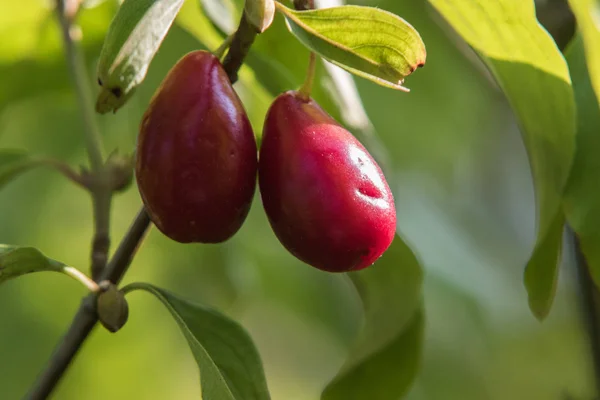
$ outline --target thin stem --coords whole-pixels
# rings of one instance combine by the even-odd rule
[[[144,207],[141,207],[133,222],[105,270],[100,281],[107,280],[117,285],[121,281],[149,228],[151,223],[150,217]]]
[[[85,183],[80,174],[74,170],[67,164],[59,160],[52,159],[48,158],[40,158],[35,161],[36,165],[41,165],[48,166],[54,169],[60,173],[65,177],[73,182],[79,186],[86,188]]]
[[[62,272],[78,281],[84,285],[89,291],[93,293],[97,293],[100,289],[97,283],[76,268],[68,266],[62,267]]]
[[[95,309],[96,295],[90,295],[84,299],[67,332],[53,354],[46,369],[42,373],[26,398],[33,400],[39,400],[46,399],[56,386],[95,325],[98,321]],[[105,268],[99,281],[108,280],[116,284],[120,282],[127,270],[135,253],[147,231],[151,222],[146,210],[142,207],[111,260]],[[237,37],[243,32],[247,32],[253,39],[256,35],[254,30],[246,28],[238,28],[228,54],[224,63],[224,67],[230,77],[234,81],[253,40]],[[245,24],[243,18],[240,25]],[[241,47],[242,42],[246,47]]]
[[[316,54],[311,51],[309,59],[309,64],[306,77],[304,83],[298,91],[299,97],[305,101],[308,101],[310,98],[312,90],[314,83],[316,71]]]
[[[92,94],[89,87],[85,64],[71,36],[71,19],[65,14],[65,0],[56,0],[58,19],[60,23],[67,62],[73,79],[81,114],[83,118],[86,148],[90,162],[91,170],[97,182],[104,182],[104,158],[102,152],[102,142],[100,133],[95,120]],[[105,266],[110,243],[109,236],[110,210],[112,192],[106,185],[101,184],[91,190],[94,213],[94,223],[95,227],[91,255],[91,272],[94,279],[98,278]]]
[[[110,244],[110,212],[112,201],[112,195],[111,191],[104,188],[100,188],[92,192],[93,213],[94,227],[94,235],[92,240],[91,261],[91,273],[94,280],[98,281],[102,273],[106,266]]]
[[[596,393],[600,396],[600,295],[593,281],[589,271],[589,267],[582,250],[581,245],[576,233],[569,228],[569,235],[571,238],[574,249],[576,265],[579,279],[581,308],[591,352],[592,363],[594,370]]]
[[[213,53],[217,58],[222,59],[226,51],[230,46],[233,40],[234,36],[233,34],[229,35],[217,49],[213,51]]]
[[[311,52],[309,58],[309,64],[306,77],[304,82],[298,91],[299,96],[301,100],[308,101],[310,98],[311,94],[314,83],[316,71],[316,54],[313,52]],[[311,10],[315,8],[314,0],[293,0],[294,7],[296,10],[303,11]],[[280,6],[280,5],[276,3],[276,6]]]
[[[67,332],[53,354],[47,368],[42,373],[26,398],[32,400],[41,400],[46,399],[57,385],[67,368],[98,321],[96,310],[96,294],[91,294],[83,299],[82,303]],[[100,281],[108,280],[116,284],[120,281],[130,263],[133,256],[150,224],[150,219],[144,208],[142,208],[101,277]]]
[[[125,295],[134,290],[141,289],[145,288],[144,287],[144,285],[138,282],[134,282],[127,285],[120,289],[123,294]]]
[[[238,80],[238,72],[242,65],[257,35],[256,30],[251,25],[247,19],[245,13],[243,13],[237,30],[236,31],[233,36],[229,50],[223,62],[223,66],[231,82],[234,83]]]
[[[71,36],[71,23],[69,19],[65,14],[65,0],[56,0],[58,19],[60,23],[67,62],[74,81],[74,85],[77,96],[81,114],[84,121],[85,141],[88,155],[92,171],[98,171],[103,168],[102,142],[100,133],[94,118],[93,98],[89,87],[88,82],[85,64]]]

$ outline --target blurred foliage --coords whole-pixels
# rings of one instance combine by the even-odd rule
[[[569,173],[574,150],[575,120],[575,106],[568,68],[565,61],[552,38],[537,21],[534,2],[495,2],[477,1],[470,3],[429,0],[469,45],[473,47],[487,65],[505,94],[518,120],[530,161],[536,194],[538,229],[536,245],[525,271],[525,284],[528,291],[530,309],[541,320],[549,313],[555,292],[564,220],[561,205],[563,192]]]
[[[514,117],[506,101],[477,57],[447,26],[434,9],[422,0],[374,0],[360,2],[400,14],[418,30],[427,46],[428,64],[407,80],[411,94],[396,92],[357,78],[356,82],[367,112],[381,140],[390,153],[398,211],[399,230],[424,266],[425,347],[421,370],[407,399],[560,399],[565,395],[584,400],[590,400],[593,387],[586,344],[580,325],[571,263],[565,262],[553,311],[541,325],[528,313],[521,273],[535,243],[535,200],[529,165]],[[153,229],[144,242],[125,281],[148,280],[183,297],[214,306],[239,321],[249,331],[261,354],[273,399],[316,400],[355,348],[366,318],[359,295],[347,276],[327,274],[308,267],[287,254],[269,228],[257,195],[248,221],[230,242],[217,246],[183,245],[169,241]],[[81,139],[82,124],[64,60],[57,27],[48,4],[38,0],[5,3],[0,19],[0,148],[26,149],[35,156],[53,156],[75,165],[86,162]],[[147,296],[131,297],[129,323],[114,336],[100,329],[94,332],[58,388],[56,399],[127,399],[200,398],[197,370],[186,343],[168,313]],[[58,274],[42,273],[8,281],[0,289],[0,398],[20,399],[38,374],[78,306],[84,290]],[[86,193],[51,171],[36,168],[0,191],[0,242],[36,247],[52,258],[84,269],[88,264],[92,226],[90,202]],[[166,72],[184,53],[200,47],[216,48],[221,36],[189,0],[166,39],[136,95],[116,114],[98,118],[108,150],[132,151],[142,113]],[[272,28],[258,38],[237,88],[258,134],[266,110],[275,92],[299,87],[309,54],[287,31],[279,15]],[[104,35],[118,4],[110,0],[81,12],[82,45],[94,89],[96,65]],[[124,233],[141,202],[134,187],[114,200],[111,235],[115,244]],[[338,118],[324,69],[320,68],[314,98]],[[408,290],[398,285],[399,300]]]

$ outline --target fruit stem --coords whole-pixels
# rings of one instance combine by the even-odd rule
[[[309,58],[309,64],[307,74],[305,80],[303,84],[298,91],[299,98],[304,101],[309,101],[314,83],[316,70],[316,54],[313,52],[311,52]]]
[[[234,34],[230,34],[217,49],[213,51],[213,54],[220,60],[222,60],[224,56],[226,51],[230,46],[233,40],[234,36]]]
[[[234,34],[227,54],[223,62],[223,66],[231,82],[234,83],[238,80],[238,72],[242,65],[255,39],[258,34],[254,27],[248,22],[245,11],[242,15],[238,28]]]

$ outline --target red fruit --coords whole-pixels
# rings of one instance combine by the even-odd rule
[[[136,176],[140,193],[152,220],[165,235],[179,242],[191,242],[214,243],[225,241],[237,232],[248,214],[256,184],[257,160],[257,148],[252,129],[242,104],[235,92],[219,60],[213,54],[203,51],[196,51],[186,55],[172,68],[155,94],[142,120],[138,141],[136,167]]]
[[[281,94],[273,103],[266,118],[259,158],[259,184],[263,204],[271,225],[280,242],[297,258],[319,269],[332,272],[340,272],[362,269],[374,263],[390,245],[395,235],[396,217],[392,193],[378,165],[357,139],[340,125],[312,100],[304,100],[294,91]]]

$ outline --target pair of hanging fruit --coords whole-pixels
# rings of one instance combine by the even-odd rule
[[[286,92],[275,99],[267,114],[259,157],[253,132],[244,108],[218,58],[209,52],[195,51],[184,56],[170,71],[154,96],[142,120],[138,141],[136,174],[139,190],[151,219],[165,235],[179,242],[219,243],[227,240],[239,230],[249,211],[255,190],[257,172],[262,202],[272,228],[281,243],[297,258],[321,270],[336,272],[358,270],[373,264],[389,246],[395,234],[396,216],[392,193],[377,163],[355,137],[342,127],[310,98],[294,91]]]

